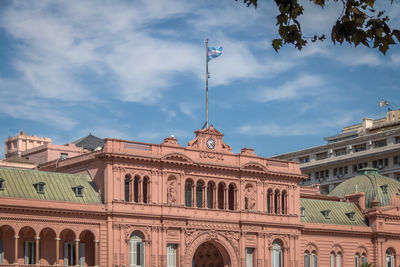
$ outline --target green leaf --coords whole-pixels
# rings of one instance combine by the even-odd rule
[[[278,51],[282,46],[282,39],[278,38],[280,39],[275,39],[272,41],[272,45],[275,51],[278,52]]]

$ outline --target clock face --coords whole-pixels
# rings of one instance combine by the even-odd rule
[[[214,149],[215,145],[215,141],[211,138],[209,139],[208,139],[206,143],[208,148],[210,149]]]

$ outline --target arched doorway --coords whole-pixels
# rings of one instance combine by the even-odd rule
[[[193,257],[192,262],[192,267],[230,267],[231,265],[228,253],[223,246],[216,242],[208,241],[201,244],[196,250]]]

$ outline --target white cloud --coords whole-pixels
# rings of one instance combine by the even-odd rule
[[[288,81],[276,88],[263,88],[258,94],[256,100],[263,102],[278,101],[282,101],[295,100],[307,96],[313,96],[321,94],[325,91],[321,88],[325,83],[324,78],[314,75],[304,74],[299,76],[296,80],[292,81]]]
[[[341,116],[326,118],[317,120],[310,122],[299,122],[287,124],[279,123],[259,123],[247,124],[242,126],[238,128],[238,132],[245,135],[254,136],[274,136],[278,137],[283,136],[294,136],[319,135],[328,133],[329,131],[333,129],[337,130],[338,126],[344,126],[352,121],[354,116],[350,113],[346,113]]]

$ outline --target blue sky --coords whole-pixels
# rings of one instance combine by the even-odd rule
[[[346,45],[333,45],[328,41],[311,45],[300,51],[288,46],[277,53],[271,47],[271,40],[277,37],[275,25],[276,7],[268,1],[261,1],[257,9],[247,7],[241,3],[230,0],[210,1],[166,0],[138,1],[0,1],[0,141],[23,130],[32,135],[51,137],[54,143],[64,144],[91,133],[100,137],[110,137],[161,144],[163,138],[173,134],[183,146],[194,137],[193,131],[201,128],[205,121],[205,39],[210,38],[210,46],[224,46],[223,54],[209,63],[210,122],[225,135],[225,141],[238,153],[242,147],[252,147],[259,156],[268,156],[323,144],[323,138],[338,133],[342,127],[360,122],[363,117],[379,118],[386,110],[379,110],[378,101],[385,98],[393,109],[400,108],[400,48],[394,45],[384,57],[376,50]],[[305,0],[306,13],[302,20],[304,34],[311,36],[316,33],[329,33],[332,25],[340,13],[340,7],[331,3],[324,9],[315,7]],[[400,28],[400,4],[397,0],[391,7],[388,1],[380,1],[392,16],[391,27]],[[0,149],[4,152],[4,142],[0,143]]]

